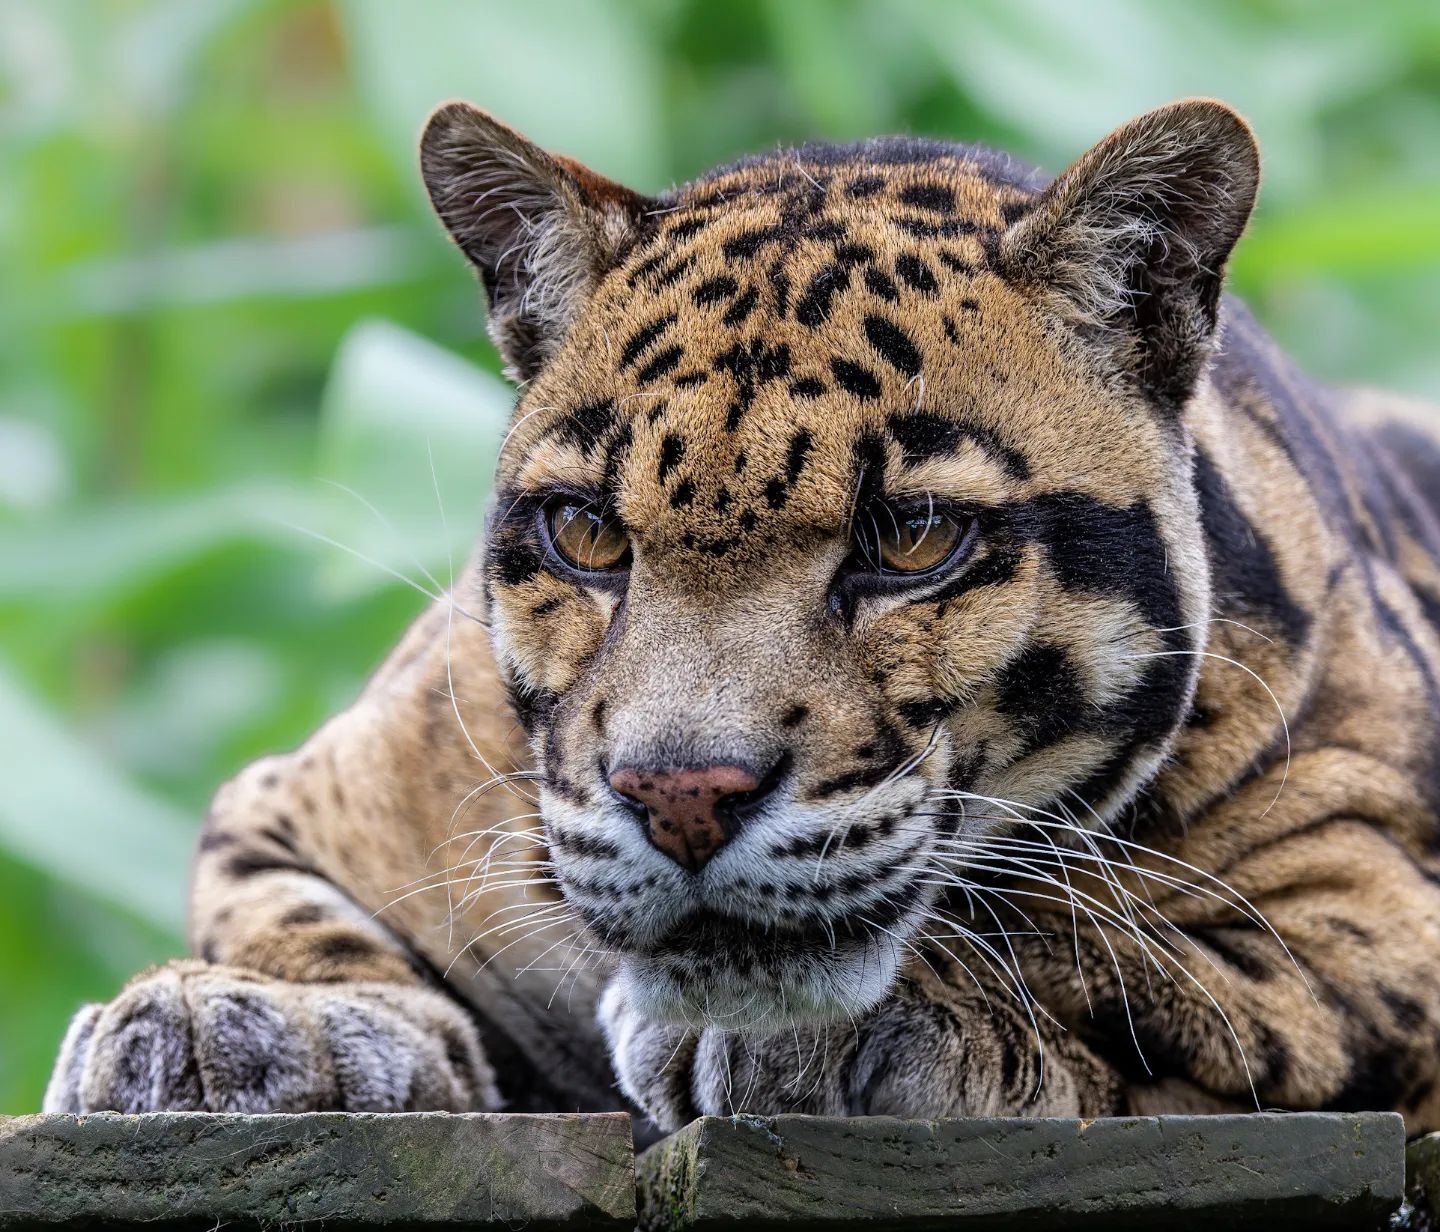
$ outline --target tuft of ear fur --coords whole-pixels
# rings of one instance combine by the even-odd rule
[[[1252,211],[1259,182],[1259,154],[1251,129],[1239,115],[1217,100],[1193,99],[1162,106],[1123,125],[1081,157],[998,240],[995,256],[1004,276],[1039,293],[1057,313],[1088,334],[1099,338],[1125,372],[1154,401],[1178,410],[1188,398],[1207,358],[1216,326],[1224,266]]]
[[[567,158],[549,154],[486,113],[464,102],[453,102],[436,109],[425,126],[420,145],[421,172],[433,206],[454,241],[479,270],[488,298],[490,335],[507,363],[507,374],[519,381],[530,380],[555,352],[601,278],[637,240],[643,228],[647,199]]]

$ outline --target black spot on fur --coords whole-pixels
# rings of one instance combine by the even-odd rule
[[[703,281],[692,293],[693,302],[700,307],[708,306],[734,296],[738,290],[738,284],[734,278],[727,276],[720,276]]]
[[[797,726],[808,716],[809,708],[803,704],[795,704],[781,717],[781,725],[789,730]]]
[[[645,278],[659,268],[666,258],[666,254],[659,253],[642,262],[633,269],[627,277],[627,285],[633,289]]]
[[[727,412],[726,431],[735,431],[744,415],[752,404],[759,388],[775,380],[782,379],[789,374],[791,359],[789,347],[784,343],[769,348],[762,340],[756,339],[747,344],[737,343],[714,360],[715,370],[729,373],[735,381],[735,398]]]
[[[895,266],[897,275],[908,285],[915,290],[927,295],[934,294],[938,289],[938,281],[928,264],[916,254],[902,254],[896,259]]]
[[[709,373],[702,371],[694,371],[673,378],[673,385],[679,388],[687,388],[704,384],[709,378]]]
[[[881,176],[862,176],[850,182],[846,189],[846,194],[854,198],[863,198],[875,195],[883,189],[885,181]]]
[[[940,262],[954,272],[964,275],[972,276],[977,272],[977,268],[973,262],[969,261],[946,249],[941,249],[938,254]]]
[[[691,254],[680,257],[669,266],[657,273],[648,283],[649,287],[653,290],[659,290],[674,283],[690,268],[695,264],[696,257]]]
[[[926,219],[903,216],[897,216],[891,220],[895,226],[913,236],[924,239],[953,238],[976,233],[979,229],[976,223],[966,220],[952,219],[938,222]]]
[[[769,280],[775,300],[775,311],[779,317],[784,318],[789,310],[791,284],[789,274],[785,269],[782,261],[776,261],[771,267],[769,273]]]
[[[906,205],[943,214],[954,213],[956,203],[953,190],[947,186],[939,184],[922,184],[907,185],[898,195],[900,201]]]
[[[765,494],[767,502],[772,509],[781,509],[788,500],[788,488],[782,480],[773,478],[766,483]]]
[[[890,302],[896,302],[899,298],[899,292],[894,281],[884,272],[872,266],[866,269],[864,276],[866,286],[873,293]]]
[[[822,267],[813,277],[795,307],[795,316],[797,321],[810,328],[815,328],[829,319],[833,298],[837,292],[848,288],[850,281],[849,271],[843,266],[836,263]]]
[[[493,543],[488,558],[489,571],[504,585],[513,586],[528,582],[539,573],[542,561],[539,552],[527,541],[518,539],[511,541],[501,541]]]
[[[892,322],[883,317],[871,315],[865,318],[863,327],[867,338],[873,348],[893,367],[906,376],[915,376],[921,371],[921,355],[906,333]]]
[[[785,478],[787,484],[793,485],[803,471],[809,455],[813,447],[813,435],[806,429],[800,428],[792,437],[787,453],[785,468]]]
[[[668,329],[674,324],[677,318],[675,313],[671,313],[656,320],[636,331],[626,343],[622,351],[619,368],[622,372],[628,368]]]
[[[660,457],[657,470],[657,480],[662,486],[672,471],[680,464],[685,454],[685,441],[679,434],[671,432],[666,434],[661,443]]]
[[[745,231],[725,241],[721,249],[726,259],[735,260],[752,258],[765,247],[778,241],[783,238],[783,229],[779,227],[768,227]]]
[[[693,503],[696,491],[696,487],[692,479],[686,477],[676,487],[670,498],[671,507],[677,509],[688,507]]]
[[[677,345],[666,349],[658,354],[637,373],[636,380],[639,385],[647,385],[677,367],[685,354],[683,346]]]
[[[825,384],[816,378],[807,377],[794,381],[790,386],[790,392],[792,396],[809,400],[822,396],[825,391]]]
[[[858,265],[873,260],[875,256],[874,250],[867,245],[859,243],[850,242],[835,245],[835,260],[845,267]]]
[[[862,366],[841,358],[833,358],[831,362],[831,371],[838,386],[863,401],[870,401],[879,397],[880,391],[879,381],[871,371]]]
[[[752,286],[729,307],[722,317],[722,323],[727,326],[734,326],[743,322],[751,313],[758,303],[759,292]]]
[[[560,608],[563,603],[563,599],[555,597],[543,601],[535,605],[531,610],[531,617],[536,618],[542,618]]]
[[[1042,643],[1029,646],[1005,668],[996,686],[997,708],[1022,730],[1027,752],[1053,743],[1075,727],[1086,705],[1086,698],[1081,677],[1065,651],[1057,646]]]

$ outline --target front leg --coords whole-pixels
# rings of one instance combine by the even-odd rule
[[[739,1114],[886,1115],[924,1118],[995,1115],[1100,1116],[1120,1110],[1120,1086],[1116,1074],[1085,1045],[1037,1012],[1034,1020],[1001,988],[980,989],[962,973],[922,968],[901,982],[886,1002],[859,1021],[793,1029],[759,1037],[712,1027],[696,1031],[644,1022],[630,1012],[613,986],[602,1002],[601,1015],[623,1090],[664,1129],[673,1130],[694,1116]]]

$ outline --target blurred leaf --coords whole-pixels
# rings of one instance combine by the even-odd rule
[[[1422,266],[1440,264],[1440,182],[1359,193],[1334,194],[1273,213],[1261,212],[1232,266],[1236,278],[1244,285],[1258,286],[1268,280],[1304,272],[1331,272],[1369,275],[1393,269],[1415,270]]]
[[[359,323],[343,342],[324,394],[319,439],[319,474],[341,488],[352,517],[373,519],[364,537],[370,553],[397,570],[444,570],[457,555],[468,555],[478,533],[481,512],[515,395],[511,386],[445,350],[390,323],[376,320]],[[345,564],[336,556],[335,569]]]
[[[178,932],[183,928],[185,893],[194,824],[164,803],[147,795],[67,733],[60,723],[20,689],[8,675],[0,671],[0,731],[5,732],[4,769],[0,773],[0,848],[163,928]]]
[[[654,45],[623,5],[580,0],[407,0],[345,0],[342,6],[360,84],[402,166],[416,169],[415,144],[426,116],[439,103],[455,97],[471,100],[551,149],[580,158],[603,173],[647,191],[662,187],[665,174],[660,125],[664,110],[659,92],[660,66]]]

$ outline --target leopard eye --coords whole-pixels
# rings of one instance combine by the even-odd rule
[[[594,572],[613,571],[629,564],[630,552],[629,540],[618,518],[577,500],[561,499],[550,505],[545,514],[546,533],[556,553],[568,564],[581,571]]]
[[[952,511],[930,507],[923,509],[900,509],[882,506],[860,518],[856,531],[860,556],[870,569],[883,574],[916,576],[936,570],[951,560],[967,538],[973,519]]]

